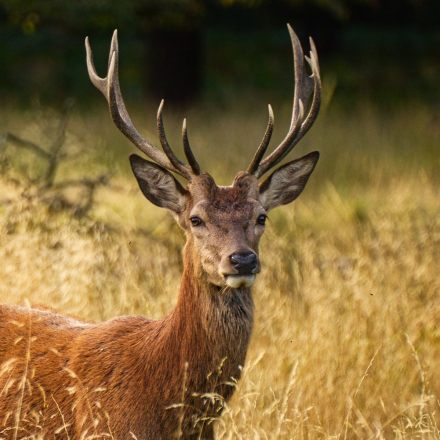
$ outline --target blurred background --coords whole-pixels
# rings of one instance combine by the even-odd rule
[[[85,70],[84,37],[90,36],[98,71],[104,74],[110,39],[114,29],[118,28],[121,47],[121,81],[126,99],[141,102],[165,98],[171,104],[183,106],[205,100],[221,103],[231,100],[245,100],[256,96],[264,101],[270,97],[283,98],[292,87],[292,62],[286,24],[290,22],[306,47],[308,36],[313,36],[320,56],[322,74],[329,87],[334,87],[334,99],[350,104],[364,98],[383,105],[419,100],[438,105],[440,94],[440,1],[432,0],[127,0],[123,2],[112,0],[0,0],[0,101],[27,104],[33,99],[52,105],[74,96],[82,105],[96,99]]]

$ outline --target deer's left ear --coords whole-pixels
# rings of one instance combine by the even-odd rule
[[[275,170],[267,179],[260,184],[259,189],[259,195],[258,199],[266,211],[291,202],[299,196],[304,188],[319,158],[319,152],[315,151],[292,161]]]

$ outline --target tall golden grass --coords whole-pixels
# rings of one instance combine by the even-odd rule
[[[329,106],[291,157],[316,149],[322,151],[322,158],[305,191],[294,204],[270,213],[269,225],[260,246],[263,270],[255,285],[256,323],[243,377],[216,428],[219,439],[439,438],[440,358],[440,278],[439,115],[432,109],[419,105],[385,111],[366,104],[348,111]],[[170,311],[175,303],[180,276],[183,235],[169,215],[143,199],[128,168],[127,154],[134,150],[112,125],[105,110],[88,113],[77,111],[70,125],[65,149],[77,155],[63,164],[57,180],[92,175],[113,166],[115,170],[113,185],[99,190],[91,215],[75,219],[69,210],[57,210],[42,200],[33,184],[0,179],[0,301],[11,303],[41,303],[96,322],[121,314],[142,314],[157,318]],[[207,107],[187,112],[190,140],[204,170],[210,171],[219,184],[229,184],[234,174],[248,164],[265,128],[264,109]],[[43,141],[50,134],[53,116],[7,110],[1,114],[2,126],[14,133]],[[36,161],[26,153],[7,148],[8,172],[18,176],[36,171]],[[180,152],[180,113],[166,113],[165,122],[173,148]],[[281,105],[274,110],[281,115],[272,144],[280,142],[288,126],[289,108]],[[154,110],[140,127],[145,136],[154,141]],[[133,119],[141,121],[140,110]],[[79,197],[73,191],[65,197]]]

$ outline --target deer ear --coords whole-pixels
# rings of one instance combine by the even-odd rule
[[[178,214],[184,209],[187,197],[187,192],[179,182],[174,177],[170,172],[157,164],[146,160],[133,153],[130,157],[130,163],[134,174],[138,182],[140,188],[145,197],[151,202],[157,206],[166,208]]]
[[[304,188],[319,158],[319,152],[313,152],[294,160],[284,165],[276,170],[264,181],[259,185],[259,200],[266,211],[291,202],[299,196]]]

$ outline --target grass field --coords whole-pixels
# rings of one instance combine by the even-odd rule
[[[303,194],[294,204],[272,212],[260,248],[263,270],[255,284],[256,323],[243,377],[237,391],[216,427],[219,439],[306,439],[439,438],[440,358],[440,273],[440,154],[440,110],[414,104],[387,110],[364,104],[346,111],[333,104],[323,109],[318,121],[290,158],[318,149],[323,155]],[[156,318],[172,310],[178,292],[184,236],[168,214],[144,200],[130,171],[127,156],[133,149],[114,128],[103,104],[95,111],[76,110],[72,118],[63,150],[75,155],[61,165],[56,181],[96,176],[113,169],[110,185],[98,189],[89,215],[76,216],[39,191],[22,176],[37,175],[44,167],[28,152],[8,146],[3,155],[3,172],[0,184],[0,302],[41,303],[96,322],[121,314],[142,314]],[[180,114],[165,110],[165,124],[171,145],[181,153],[181,119],[186,115],[191,144],[202,166],[222,185],[230,183],[235,173],[248,165],[266,126],[265,106],[232,106],[221,109],[209,105]],[[53,132],[56,117],[51,112],[3,110],[0,116],[1,128],[44,144]],[[133,118],[143,134],[158,145],[154,128],[155,108],[136,110]],[[274,105],[276,121],[273,146],[287,133],[290,103]],[[80,189],[68,188],[62,194],[75,205],[83,196]]]

